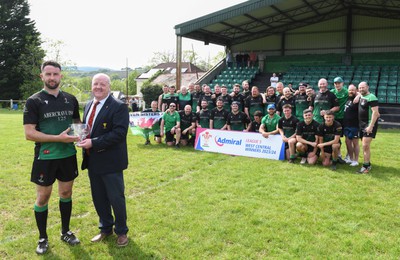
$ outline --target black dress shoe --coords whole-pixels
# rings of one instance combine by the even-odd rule
[[[96,243],[96,242],[100,242],[109,236],[110,236],[114,233],[112,232],[108,233],[104,233],[102,232],[92,238],[91,241],[91,242]]]

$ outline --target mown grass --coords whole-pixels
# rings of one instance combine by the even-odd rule
[[[125,176],[130,244],[125,248],[116,248],[114,236],[99,244],[90,244],[90,238],[98,232],[97,225],[98,220],[91,201],[90,190],[86,171],[81,171],[75,183],[73,199],[73,215],[70,226],[81,240],[81,245],[71,248],[59,240],[60,223],[56,184],[49,205],[48,230],[51,248],[45,258],[54,259],[251,259],[278,258],[311,258],[394,259],[400,257],[399,185],[400,167],[396,142],[400,130],[379,130],[377,138],[372,142],[372,157],[373,169],[371,175],[355,175],[355,168],[341,164],[335,173],[321,166],[293,165],[284,162],[200,152],[187,147],[178,150],[161,145],[144,146],[142,137],[128,135],[130,164]],[[0,111],[0,140],[1,144],[0,177],[1,224],[0,229],[0,257],[4,259],[16,259],[39,258],[34,252],[38,236],[33,214],[35,187],[29,180],[33,153],[33,143],[25,140],[23,130],[21,112],[9,111]]]

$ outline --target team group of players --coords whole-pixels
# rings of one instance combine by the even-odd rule
[[[361,138],[364,158],[364,163],[357,173],[367,173],[371,170],[370,157],[370,144],[377,131],[377,123],[379,116],[378,101],[375,95],[369,92],[369,88],[367,82],[361,82],[358,86],[350,85],[345,89],[342,77],[335,77],[334,82],[334,89],[328,90],[328,80],[321,78],[318,83],[319,90],[315,93],[312,87],[305,83],[300,83],[297,90],[285,86],[279,81],[275,87],[269,86],[265,93],[260,93],[256,85],[251,88],[246,80],[241,85],[235,83],[232,93],[228,93],[228,87],[216,85],[213,93],[206,83],[202,86],[191,84],[187,87],[182,87],[177,93],[174,86],[164,86],[163,91],[158,100],[153,102],[148,112],[164,111],[160,127],[160,135],[155,137],[158,143],[164,135],[166,143],[170,146],[186,145],[193,141],[196,127],[237,131],[259,132],[266,138],[272,134],[280,134],[285,144],[285,151],[287,162],[294,163],[297,157],[301,158],[300,164],[316,164],[319,157],[324,166],[330,166],[332,170],[336,170],[338,163],[347,163],[354,167],[359,165],[358,158],[360,149],[359,138]],[[348,154],[342,160],[341,151],[341,139],[344,135]],[[147,138],[146,145],[151,142]]]

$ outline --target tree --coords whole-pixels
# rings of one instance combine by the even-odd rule
[[[152,101],[157,100],[158,100],[158,96],[163,93],[162,88],[162,86],[158,85],[144,85],[141,89],[141,91],[143,95],[143,100],[144,100],[147,107],[149,107]]]
[[[27,0],[0,0],[0,73],[1,77],[0,81],[1,99],[19,99],[29,93],[31,94],[35,91],[30,91],[29,86],[33,86],[33,90],[37,88],[40,63],[41,65],[44,55],[44,51],[40,48],[41,43],[40,36],[35,27],[35,23],[28,18],[30,11]]]
[[[163,52],[154,52],[153,55],[154,55],[151,60],[151,66],[153,67],[161,63],[177,62],[176,61],[176,57],[174,52],[172,51],[165,51]]]

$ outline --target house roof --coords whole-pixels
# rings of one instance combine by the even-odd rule
[[[216,12],[179,24],[174,27],[176,35],[192,39],[225,46],[231,46],[242,43],[276,34],[280,34],[284,32],[305,26],[347,15],[359,15],[395,19],[400,19],[400,6],[399,1],[365,0],[251,0]]]
[[[190,73],[203,72],[205,71],[201,69],[193,64],[189,62],[183,62],[181,63],[182,73]],[[172,70],[176,69],[176,63],[174,62],[170,62],[168,63],[163,63],[156,65],[158,66],[153,67],[153,69],[163,69],[168,71],[174,71]],[[175,72],[171,72],[173,73]]]
[[[172,62],[168,62],[170,63],[163,63],[159,64],[148,71],[139,75],[136,79],[148,79],[155,75],[158,71],[163,71],[163,75],[173,75],[174,79],[175,78],[176,74],[176,63]],[[199,68],[193,64],[189,62],[182,62],[182,67],[181,72],[182,70],[182,76],[188,74],[192,74],[196,75],[196,73],[200,73],[204,74],[205,71]]]

